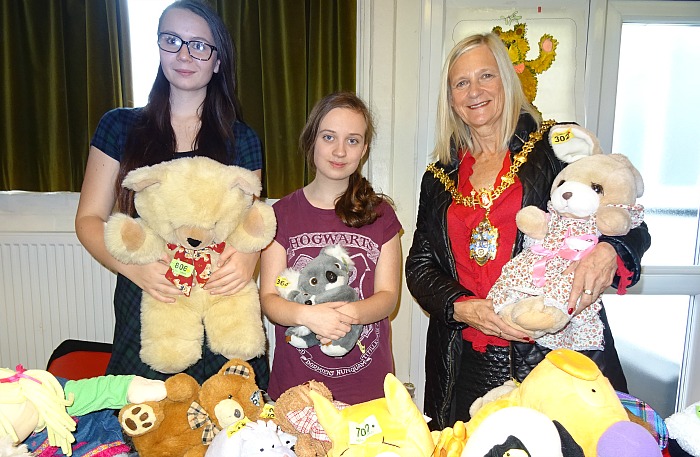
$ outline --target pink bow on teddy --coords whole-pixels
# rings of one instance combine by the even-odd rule
[[[546,282],[545,275],[546,265],[549,260],[557,256],[564,259],[572,261],[580,260],[588,254],[595,246],[598,242],[598,237],[591,234],[576,236],[570,236],[570,229],[565,238],[557,249],[553,250],[546,249],[540,244],[533,245],[530,249],[533,253],[544,256],[533,265],[533,282],[538,287],[543,287]],[[577,250],[569,247],[566,242],[571,240],[578,240],[591,243],[585,250]]]

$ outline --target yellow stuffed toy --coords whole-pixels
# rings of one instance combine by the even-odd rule
[[[423,416],[411,399],[404,385],[393,375],[389,373],[385,378],[384,385],[385,397],[347,407],[339,411],[329,400],[313,390],[309,392],[320,423],[332,442],[332,447],[327,457],[366,457],[382,455],[402,457],[426,457],[432,454],[434,447],[433,439]]]
[[[488,416],[501,409],[513,406],[520,406],[536,410],[562,425],[583,450],[585,457],[598,457],[597,449],[598,443],[613,425],[619,422],[629,422],[628,415],[611,384],[591,359],[578,352],[567,349],[559,349],[548,353],[544,360],[538,364],[517,388],[480,408],[467,424],[467,434],[470,438]],[[637,424],[631,423],[632,428]]]
[[[557,40],[548,34],[544,34],[540,39],[539,44],[539,54],[537,58],[532,60],[527,60],[526,56],[530,49],[530,46],[526,38],[526,24],[519,23],[514,26],[512,30],[503,31],[500,26],[493,27],[492,31],[499,36],[506,46],[515,70],[519,78],[524,92],[528,100],[533,103],[537,93],[537,76],[550,68],[556,57],[556,48],[558,44]]]

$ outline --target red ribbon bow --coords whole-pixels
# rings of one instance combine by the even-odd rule
[[[208,280],[211,274],[211,254],[215,252],[221,254],[225,247],[225,242],[211,245],[203,249],[198,250],[190,249],[174,244],[167,244],[168,248],[175,251],[173,263],[171,261],[170,267],[166,274],[166,278],[183,291],[184,295],[189,297],[191,293],[191,289],[195,284],[195,278],[197,284],[204,285]],[[188,275],[183,275],[179,267],[177,272],[172,268],[183,265],[191,270]]]

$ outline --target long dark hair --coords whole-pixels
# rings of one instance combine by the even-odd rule
[[[194,142],[195,154],[209,157],[224,163],[228,163],[227,144],[233,144],[232,126],[236,120],[241,118],[240,106],[236,94],[236,51],[228,30],[220,16],[203,0],[178,0],[167,7],[160,16],[158,32],[165,14],[172,9],[187,9],[206,21],[212,33],[217,52],[211,58],[220,60],[219,71],[214,73],[207,87],[207,92],[202,106],[201,125]],[[177,146],[175,134],[171,124],[170,93],[170,84],[159,64],[157,75],[149,95],[148,101],[136,126],[129,132],[125,146],[116,183],[116,191],[118,207],[121,212],[134,215],[133,192],[123,188],[121,183],[128,172],[139,167],[152,165],[174,158]]]
[[[345,225],[356,228],[373,223],[381,215],[378,211],[379,205],[385,201],[394,204],[388,196],[376,193],[367,179],[362,176],[361,169],[369,156],[375,129],[370,111],[363,100],[354,93],[350,92],[337,92],[326,96],[314,106],[302,131],[299,141],[299,149],[305,156],[307,164],[313,172],[315,172],[314,151],[321,121],[332,110],[336,108],[344,108],[352,110],[363,116],[367,126],[364,138],[367,151],[358,167],[349,178],[347,190],[335,201],[335,212]]]

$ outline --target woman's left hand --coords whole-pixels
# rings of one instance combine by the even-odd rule
[[[595,302],[602,293],[611,285],[617,269],[617,254],[615,250],[610,244],[603,242],[597,244],[589,254],[581,260],[574,262],[565,270],[564,274],[574,273],[573,285],[568,302],[569,315],[575,316]]]
[[[209,291],[213,295],[233,295],[240,291],[251,280],[255,270],[260,253],[258,252],[248,254],[239,252],[228,244],[219,258],[218,265],[218,269],[213,272],[210,278],[204,286],[204,289]]]

